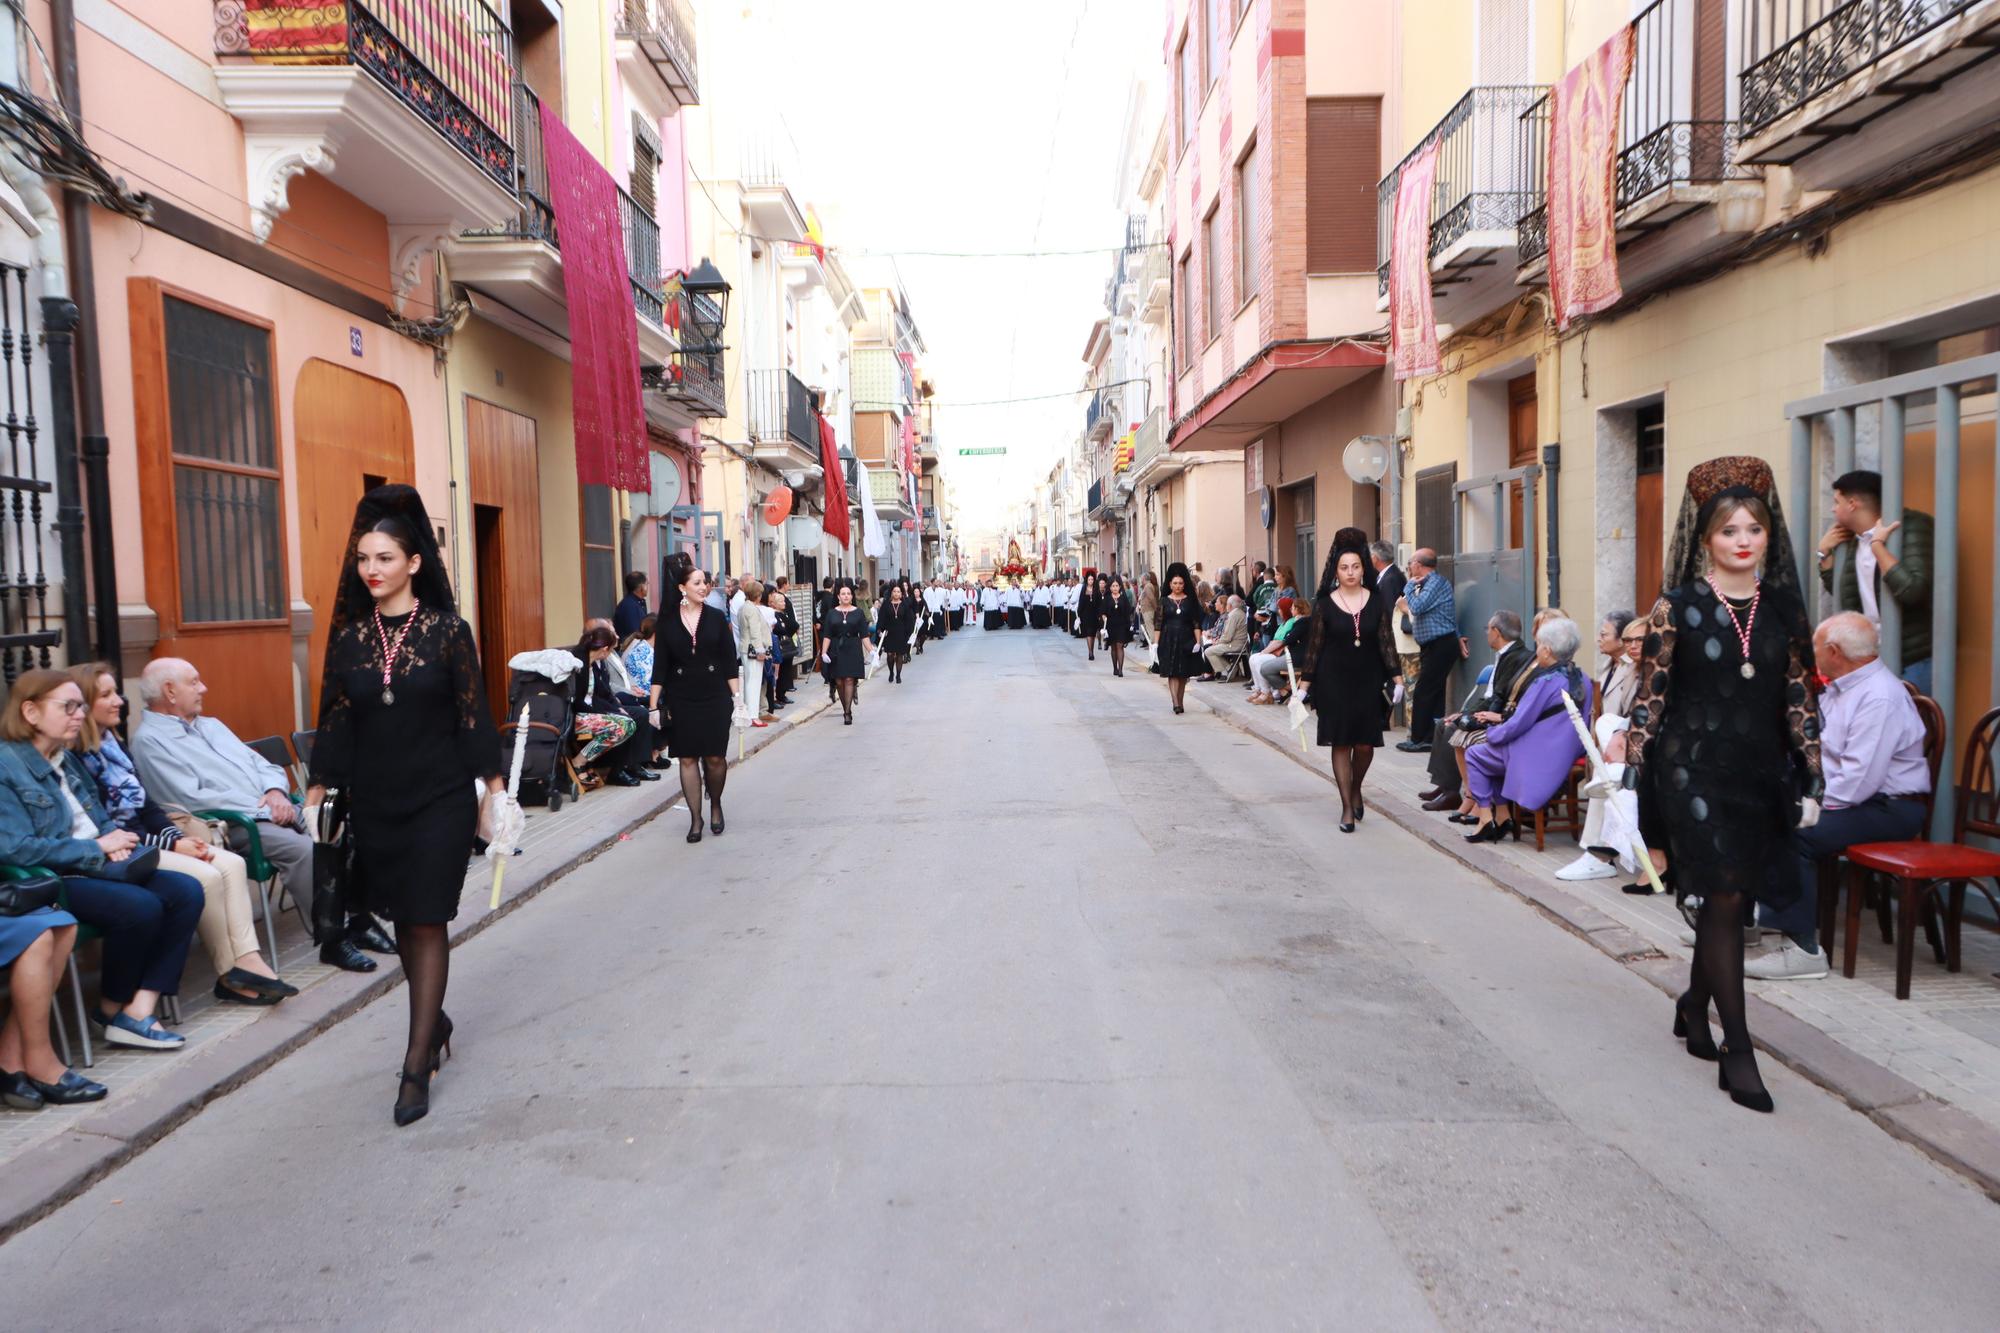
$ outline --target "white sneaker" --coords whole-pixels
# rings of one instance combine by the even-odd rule
[[[1745,961],[1745,976],[1754,979],[1793,980],[1822,978],[1829,974],[1828,958],[1823,950],[1806,951],[1788,936],[1781,936],[1777,947]]]
[[[1555,878],[1561,881],[1584,881],[1617,877],[1618,872],[1614,866],[1588,853],[1584,853],[1575,860],[1556,872]]]
[[[1762,936],[1765,932],[1762,927],[1751,926],[1744,928],[1744,944],[1747,949],[1754,949],[1760,945]],[[1686,947],[1693,948],[1696,942],[1696,933],[1692,926],[1681,930],[1678,935],[1679,942]]]

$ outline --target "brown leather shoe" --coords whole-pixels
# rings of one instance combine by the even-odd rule
[[[1432,787],[1419,793],[1417,799],[1422,802],[1434,800],[1444,793],[1444,789],[1440,787]]]
[[[1423,802],[1422,808],[1427,811],[1439,811],[1454,810],[1463,802],[1460,794],[1456,792],[1444,792],[1439,795]]]

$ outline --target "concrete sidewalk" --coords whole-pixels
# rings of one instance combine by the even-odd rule
[[[2000,937],[1974,926],[1963,934],[1963,972],[1950,975],[1920,943],[1909,1001],[1894,999],[1894,947],[1883,942],[1870,913],[1864,916],[1856,978],[1842,978],[1836,949],[1830,976],[1806,982],[1749,981],[1749,1021],[1759,1048],[1837,1095],[1882,1127],[1966,1176],[2000,1201]],[[1365,785],[1369,812],[1387,817],[1519,897],[1653,982],[1669,996],[1685,990],[1690,951],[1677,940],[1683,923],[1670,896],[1630,896],[1619,889],[1626,877],[1579,882],[1557,881],[1554,872],[1578,856],[1578,844],[1568,835],[1551,835],[1545,851],[1536,852],[1531,832],[1519,843],[1467,845],[1462,827],[1420,807],[1415,795],[1429,786],[1426,755],[1397,752],[1392,744],[1377,751]],[[1241,683],[1190,683],[1185,702],[1211,712],[1331,782],[1330,765],[1308,728],[1305,747],[1288,725],[1285,707],[1251,705]],[[1143,667],[1151,654],[1133,653],[1126,680],[1141,688],[1164,689]],[[1668,1027],[1667,1008],[1662,1006],[1661,1033]]]
[[[0,1243],[155,1143],[210,1102],[243,1084],[400,983],[403,974],[395,956],[379,957],[376,973],[355,975],[322,964],[294,913],[287,910],[279,921],[280,971],[302,993],[271,1009],[245,1008],[212,999],[213,972],[197,947],[184,980],[180,1031],[189,1039],[186,1049],[169,1054],[96,1046],[96,1065],[86,1072],[112,1090],[106,1102],[79,1108],[52,1107],[35,1113],[0,1112]],[[454,948],[491,926],[580,865],[630,837],[633,831],[681,802],[679,785],[670,769],[662,780],[634,788],[605,787],[554,814],[531,808],[521,853],[510,866],[498,908],[489,910],[493,871],[483,858],[467,874],[461,910],[450,931]],[[801,681],[797,701],[769,727],[744,732],[742,757],[747,759],[830,707],[815,681]],[[58,999],[69,1013],[67,986]]]

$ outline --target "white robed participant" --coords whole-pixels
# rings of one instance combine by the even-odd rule
[[[1012,630],[1027,627],[1026,598],[1022,589],[1018,584],[1010,582],[1002,595],[1002,604],[1005,610],[1007,627]]]
[[[983,629],[994,630],[1000,628],[1004,622],[1004,613],[1001,595],[998,589],[989,582],[980,592],[979,604],[983,619]]]
[[[1037,629],[1048,629],[1051,623],[1050,602],[1050,588],[1047,583],[1036,584],[1029,596],[1030,626]]]

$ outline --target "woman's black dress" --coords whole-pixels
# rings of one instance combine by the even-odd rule
[[[1380,746],[1390,706],[1384,689],[1400,670],[1390,615],[1379,593],[1372,593],[1361,612],[1358,635],[1354,615],[1334,603],[1329,595],[1320,597],[1314,608],[1310,639],[1299,666],[1311,682],[1307,697],[1317,716],[1317,743],[1322,746]]]
[[[1109,642],[1119,644],[1129,644],[1134,636],[1133,623],[1136,612],[1133,600],[1128,593],[1119,597],[1105,600],[1102,620],[1105,633]]]
[[[916,628],[916,611],[914,602],[905,599],[899,611],[891,602],[884,601],[878,604],[879,618],[878,636],[884,653],[906,657],[911,652],[911,644]]]
[[[823,634],[831,659],[827,675],[832,680],[863,678],[866,669],[863,644],[870,632],[867,615],[856,607],[844,611],[837,609],[830,612],[823,623]]]
[[[726,754],[737,697],[730,684],[741,670],[735,641],[724,613],[704,603],[693,637],[688,634],[678,604],[663,611],[656,624],[654,679],[661,687],[661,699],[672,758],[714,757]]]
[[[351,620],[335,631],[327,648],[320,710],[310,766],[312,782],[348,793],[358,903],[400,924],[441,924],[454,919],[477,832],[478,804],[474,783],[503,775],[501,743],[486,701],[477,649],[471,630],[460,617],[419,606],[395,661],[391,686],[395,703],[384,703],[382,673],[385,653],[373,618]],[[382,617],[392,642],[409,617]]]
[[[1098,633],[1103,623],[1104,607],[1102,599],[1094,591],[1084,594],[1079,600],[1078,610],[1081,631],[1086,638]]]
[[[1160,619],[1152,673],[1172,679],[1183,679],[1206,673],[1209,667],[1196,648],[1201,608],[1196,597],[1188,596],[1177,601],[1170,596],[1162,596],[1160,603]]]
[[[1642,800],[1642,826],[1658,830],[1666,839],[1678,889],[1690,893],[1737,891],[1777,906],[1792,899],[1797,876],[1769,873],[1771,856],[1785,853],[1801,795],[1818,798],[1821,788],[1818,710],[1797,645],[1809,641],[1804,611],[1786,593],[1767,592],[1752,627],[1751,656],[1756,674],[1744,679],[1742,642],[1710,586],[1703,579],[1670,591],[1657,602],[1649,619],[1628,756]],[[1738,618],[1748,620],[1748,602],[1735,604]]]

